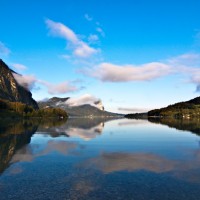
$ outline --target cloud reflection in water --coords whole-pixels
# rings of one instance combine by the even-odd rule
[[[78,146],[76,143],[72,142],[61,141],[57,141],[49,140],[47,144],[41,151],[35,152],[36,148],[37,150],[37,145],[27,145],[22,148],[16,152],[11,161],[12,163],[19,162],[30,162],[37,158],[38,157],[44,156],[52,152],[57,152],[64,155],[68,155],[73,150],[77,148]]]
[[[107,174],[115,172],[124,171],[134,172],[138,171],[143,170],[155,173],[168,173],[174,177],[188,181],[195,182],[200,182],[200,150],[190,152],[190,158],[183,160],[175,160],[163,157],[159,155],[150,153],[124,153],[120,152],[110,153],[103,153],[96,157],[90,159],[81,164],[82,167],[90,168],[94,168],[101,171],[102,173]]]

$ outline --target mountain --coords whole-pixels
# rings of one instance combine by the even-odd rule
[[[37,109],[39,108],[36,101],[32,98],[32,95],[30,91],[24,87],[23,87],[19,84],[18,83],[14,77],[13,73],[14,74],[18,74],[12,70],[0,59],[0,99],[7,100],[11,102],[20,102],[33,107],[33,108]]]
[[[70,98],[69,97],[65,98],[62,98],[54,97],[52,98],[51,98],[46,101],[42,101],[38,102],[38,104],[40,108],[53,107],[60,108],[64,110],[68,113],[68,115],[72,117],[74,116],[79,117],[77,116],[94,117],[107,117],[118,116],[118,114],[105,111],[104,112],[104,108],[101,102],[102,101],[94,102],[94,106],[87,104],[75,106],[71,106],[67,104],[67,102]]]
[[[128,114],[124,115],[125,118],[132,119],[147,119],[148,118],[148,114],[146,113],[134,113],[132,114]]]
[[[170,105],[164,108],[152,110],[148,112],[148,117],[166,117],[183,118],[199,118],[200,116],[200,97],[198,97],[191,100]]]

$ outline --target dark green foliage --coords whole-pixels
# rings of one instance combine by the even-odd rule
[[[66,112],[63,110],[59,108],[45,108],[37,110],[33,109],[34,108],[30,106],[22,103],[20,102],[11,102],[4,100],[0,99],[0,116],[1,118],[10,117],[16,118],[23,117],[29,118],[32,117],[37,117],[56,118],[54,117],[61,118],[66,118],[68,117]]]
[[[183,118],[187,118],[200,117],[200,97],[198,97],[189,101],[177,103],[173,105],[169,105],[169,106],[164,108],[158,109],[153,110],[148,112],[148,116],[151,117],[166,117]]]
[[[59,108],[44,108],[42,109],[41,109],[37,111],[36,110],[36,115],[40,116],[41,117],[56,117],[63,118],[61,117],[66,118],[67,118],[67,113],[63,110]]]
[[[125,118],[132,119],[147,119],[148,117],[147,113],[136,113],[132,114],[128,114],[124,116]]]

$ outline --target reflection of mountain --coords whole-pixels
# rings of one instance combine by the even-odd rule
[[[19,121],[7,121],[9,120],[1,121],[0,126],[0,173],[4,171],[8,166],[12,158],[17,151],[19,153],[14,157],[14,161],[22,160],[19,157],[21,151],[26,152],[26,156],[27,160],[31,160],[34,157],[27,147],[25,145],[30,143],[32,135],[37,131],[38,133],[42,132],[52,136],[53,137],[57,137],[62,135],[69,136],[77,136],[86,140],[88,140],[96,137],[102,133],[104,127],[104,123],[109,120],[108,118],[104,119],[105,118],[96,118],[92,119],[88,118],[73,118],[66,121],[60,120],[57,121],[53,120],[36,119]],[[46,153],[45,151],[50,151],[50,149],[56,149],[60,152],[64,151],[68,148],[74,147],[74,144],[67,144],[52,142],[50,142],[44,152],[40,152],[36,157]]]
[[[129,171],[133,172],[136,171],[143,170],[155,173],[168,173],[172,176],[180,179],[193,182],[198,182],[199,184],[200,178],[199,170],[200,166],[200,150],[190,151],[190,159],[182,160],[177,160],[166,158],[156,154],[148,153],[124,153],[120,152],[112,153],[103,153],[98,156],[85,161],[79,167],[91,168],[95,168],[106,174],[115,172],[124,171]]]
[[[9,127],[6,131],[6,134],[2,134],[0,137],[0,173],[1,173],[6,169],[9,164],[10,161],[17,150],[21,148],[25,145],[29,143],[30,143],[31,137],[35,132],[37,130],[37,126],[33,126],[26,129],[25,125],[17,123],[16,125],[14,124],[12,124],[12,128],[10,129]],[[11,131],[9,135],[8,133],[9,129]]]
[[[150,122],[163,124],[173,128],[175,128],[179,130],[187,131],[191,131],[191,132],[196,134],[199,135],[200,135],[200,119],[196,118],[188,119],[183,119],[167,118],[150,118],[148,119]]]
[[[13,121],[5,120],[1,120],[0,125],[0,173],[1,173],[8,167],[9,163],[16,152],[17,151],[23,148],[25,145],[30,143],[32,135],[37,131],[39,125],[43,127],[48,126],[46,127],[51,127],[55,125],[62,125],[60,124],[64,122],[62,121],[46,121],[39,119],[35,119],[33,120]]]
[[[52,135],[50,136],[57,137],[62,135],[73,136],[77,136],[86,140],[88,140],[96,137],[102,133],[104,127],[104,123],[107,121],[112,120],[109,118],[69,118],[66,123],[58,127],[58,126],[48,128],[46,127],[39,127],[38,132],[49,132],[47,133]]]

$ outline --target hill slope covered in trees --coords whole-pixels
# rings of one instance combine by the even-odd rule
[[[183,118],[189,118],[200,117],[200,97],[198,97],[191,100],[170,105],[164,108],[152,110],[148,112],[148,117],[166,117]]]

